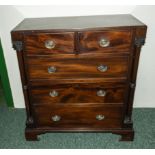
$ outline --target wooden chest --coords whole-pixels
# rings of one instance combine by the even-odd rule
[[[27,114],[25,136],[27,140],[37,140],[37,135],[48,132],[109,132],[121,135],[121,140],[131,141],[134,137],[134,133],[132,119],[132,109],[134,93],[136,82],[136,77],[141,46],[144,44],[147,27],[137,19],[130,15],[108,15],[104,16],[65,17],[51,18],[42,18],[26,19],[19,24],[11,33],[13,46],[17,53],[22,82]]]

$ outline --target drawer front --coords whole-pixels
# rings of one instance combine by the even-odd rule
[[[110,52],[114,54],[117,54],[121,52],[125,53],[129,52],[131,46],[132,40],[132,31],[128,30],[112,30],[108,31],[94,31],[81,32],[79,33],[80,51],[83,52]]]
[[[29,57],[27,61],[28,65],[28,75],[30,80],[37,79],[62,79],[83,78],[115,78],[124,77],[126,78],[128,70],[128,57],[110,58],[88,58],[86,59],[73,57],[69,59],[55,59],[44,57]]]
[[[88,105],[96,103],[107,104],[123,104],[126,90],[125,89],[125,85],[123,84],[116,84],[114,85],[110,83],[106,83],[102,84],[92,83],[94,84],[68,84],[54,85],[34,88],[30,89],[30,93],[31,101],[33,104],[41,104],[62,105],[66,104],[67,105],[84,105],[88,104]]]
[[[74,33],[72,32],[66,32],[62,33],[38,33],[27,35],[25,37],[25,46],[26,54],[31,55],[44,55],[48,54],[48,55],[52,54],[56,54],[73,53],[74,51]]]
[[[65,128],[87,128],[91,127],[91,129],[96,128],[120,128],[122,125],[123,111],[123,107],[106,107],[95,105],[97,106],[78,106],[74,107],[70,106],[63,106],[65,105],[59,106],[55,106],[47,105],[41,106],[43,105],[39,105],[34,107],[34,112],[36,124],[40,127],[42,126],[45,127],[60,128],[58,127]]]

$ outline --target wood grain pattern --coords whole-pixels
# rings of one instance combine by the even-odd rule
[[[28,31],[32,33],[32,31],[33,29],[33,32],[42,31],[46,32],[49,31],[63,31],[61,32],[67,31],[71,31],[69,30],[76,31],[90,30],[99,29],[115,28],[117,29],[118,27],[123,29],[126,27],[130,28],[131,27],[139,27],[144,26],[144,23],[143,23],[133,16],[129,14],[120,14],[118,15],[99,15],[83,16],[57,17],[37,18],[28,18],[23,20],[13,31],[17,32],[28,32]]]
[[[33,104],[42,104],[61,105],[65,105],[65,104],[69,106],[72,105],[82,105],[99,104],[97,103],[106,104],[121,104],[124,102],[125,92],[125,86],[124,84],[120,84],[114,85],[108,83],[108,84],[102,83],[104,84],[91,83],[93,84],[82,84],[76,83],[78,84],[62,84],[60,85],[56,84],[54,85],[34,88],[29,90],[30,94],[31,102]],[[97,91],[99,91],[100,90],[105,91],[106,93],[106,95],[102,97],[97,95]],[[53,91],[56,91],[58,94],[59,95],[55,97],[51,97],[49,93]]]
[[[130,86],[128,100],[127,102],[126,115],[127,116],[129,120],[129,125],[132,121],[132,110],[133,106],[134,94],[136,86],[136,83],[137,73],[139,61],[141,49],[143,44],[141,44],[141,45],[137,47],[138,46],[135,46],[134,51],[134,57],[132,65],[132,73],[130,75],[130,82],[135,85],[134,86],[133,88],[131,87]],[[145,38],[146,36],[147,27],[145,26],[137,28],[135,30],[135,37],[138,38]]]
[[[109,52],[114,54],[114,53],[114,49],[116,53],[115,54],[119,54],[121,52],[129,52],[130,47],[131,49],[132,35],[132,31],[130,30],[112,30],[108,31],[93,31],[79,32],[80,52]],[[102,38],[103,40],[103,38],[107,39],[110,43],[109,46],[105,47],[101,47],[99,43]]]
[[[104,16],[67,17],[51,18],[44,18],[26,19],[17,26],[11,33],[14,48],[17,52],[22,82],[26,105],[27,117],[25,135],[26,140],[37,140],[37,135],[49,132],[108,132],[121,135],[121,141],[133,141],[134,137],[133,123],[131,118],[138,65],[141,47],[144,43],[147,29],[146,25],[130,15],[106,15]],[[45,46],[46,40],[53,40],[56,44],[55,48],[49,50]],[[107,38],[111,43],[106,47],[100,47],[99,42],[101,38]],[[107,65],[109,69],[105,72],[101,72],[96,68],[100,65]],[[48,67],[52,66],[56,67],[56,73],[48,74]],[[107,94],[103,97],[97,95],[97,90],[105,90]],[[58,96],[53,98],[48,93],[54,90],[58,92]],[[61,117],[60,121],[56,122],[51,119],[57,114]],[[104,115],[105,117],[102,121],[96,120],[96,115]]]
[[[98,128],[102,127],[103,128],[120,128],[122,125],[123,111],[122,106],[118,107],[111,107],[95,105],[93,106],[80,106],[74,107],[62,105],[60,106],[42,105],[38,105],[34,107],[34,113],[36,120],[36,125],[39,126],[49,127],[56,128],[60,127],[67,128],[77,127],[83,128],[88,127],[95,128],[99,127]],[[52,116],[54,116],[57,115],[61,117],[61,120],[57,122],[52,121]],[[99,114],[104,115],[105,119],[101,121],[100,121],[96,119],[96,115],[101,115]]]
[[[26,66],[23,53],[24,53],[24,50],[20,51],[19,51],[14,47],[17,52],[16,54],[17,54],[19,68],[21,77],[22,86],[24,97],[25,102],[26,114],[27,115],[26,120],[26,126],[28,127],[32,127],[34,125],[32,121],[28,121],[31,120],[33,119],[32,114],[32,109],[30,103],[28,92],[28,90],[23,88],[26,86],[27,88],[27,79],[25,66]],[[23,34],[22,34],[18,32],[12,32],[12,35],[11,36],[13,41],[21,41],[22,43],[23,38]]]
[[[94,83],[101,84],[102,86],[103,82],[105,86],[105,84],[110,86],[111,85],[115,86],[118,85],[119,87],[119,83],[126,85],[128,80],[128,79],[125,78],[127,77],[121,77],[123,78],[118,77],[120,78],[85,78],[71,79],[67,78],[69,79],[48,79],[44,80],[44,79],[37,80],[33,79],[35,80],[29,80],[28,85],[28,87],[32,88],[41,87],[39,88],[46,87],[50,87],[54,85],[52,84],[59,84],[57,85],[66,84],[78,84],[76,83],[83,84],[90,84],[90,85]]]
[[[26,54],[33,55],[43,55],[47,54],[51,55],[52,54],[56,54],[60,53],[61,55],[62,51],[64,53],[74,53],[74,33],[72,32],[68,32],[64,33],[39,33],[31,34],[24,36],[25,42],[25,46]],[[49,49],[45,47],[45,42],[48,40],[54,41],[55,45],[56,46],[52,49]]]
[[[30,80],[33,79],[54,79],[59,78],[57,79],[70,78],[92,78],[99,77],[97,78],[120,77],[126,77],[126,75],[128,71],[128,57],[112,58],[86,58],[88,59],[77,58],[73,56],[72,58],[68,59],[52,59],[52,57],[29,57],[27,61],[28,61],[28,77]],[[101,72],[96,68],[101,65],[105,65],[108,66],[108,70],[104,72]],[[53,66],[57,69],[55,73],[49,74],[48,71],[48,67],[51,67],[49,66]]]

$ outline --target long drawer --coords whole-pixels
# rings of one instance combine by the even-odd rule
[[[73,105],[71,106],[78,105],[85,105],[100,104],[104,105],[105,104],[123,104],[125,96],[126,90],[126,88],[124,84],[120,84],[104,83],[101,84],[97,83],[90,83],[92,84],[87,83],[79,84],[81,83],[78,83],[74,84],[53,84],[49,86],[35,87],[30,89],[29,92],[32,104],[39,104],[46,105],[44,104],[57,105],[69,105],[67,106]]]
[[[106,58],[102,57],[94,58],[87,58],[72,56],[67,59],[67,58],[64,59],[60,57],[55,58],[49,57],[41,57],[37,56],[39,57],[27,57],[28,73],[28,79],[32,80],[43,79],[71,79],[76,78],[74,79],[81,78],[118,78],[127,77],[129,61],[129,57],[120,57]]]
[[[97,105],[91,106],[77,106],[75,107],[62,105],[60,106],[53,106],[49,104],[45,104],[47,105],[40,105],[34,106],[33,111],[34,111],[34,115],[36,126],[41,127],[63,128],[77,128],[75,129],[82,128],[92,128],[90,129],[97,128],[103,129],[114,128],[120,128],[122,127],[123,113],[123,106],[116,106],[118,107],[110,106]]]

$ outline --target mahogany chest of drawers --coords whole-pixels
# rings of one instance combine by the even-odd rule
[[[27,116],[25,134],[26,140],[37,140],[37,135],[48,132],[108,132],[121,135],[121,140],[131,141],[134,137],[134,133],[132,119],[132,109],[135,86],[136,86],[136,77],[140,52],[141,48],[145,41],[146,29],[146,25],[130,15],[107,15],[105,16],[62,17],[54,18],[42,18],[26,19],[19,24],[11,33],[13,46],[17,53],[25,101]]]

